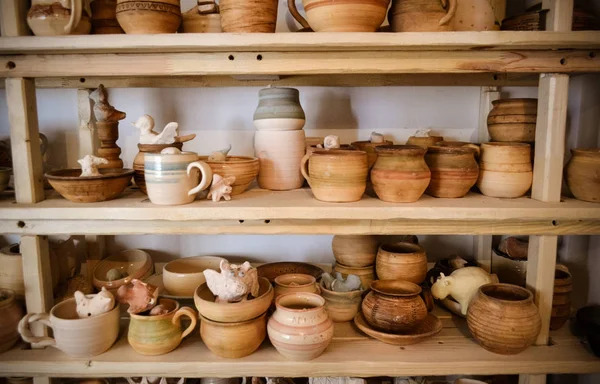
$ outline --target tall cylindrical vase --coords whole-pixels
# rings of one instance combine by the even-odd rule
[[[260,168],[257,180],[260,188],[274,190],[288,190],[300,188],[304,181],[300,169],[301,160],[305,153],[305,135],[304,130],[293,130],[291,131],[257,131],[254,138],[255,156],[259,158]]]

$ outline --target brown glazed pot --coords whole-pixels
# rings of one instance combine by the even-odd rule
[[[119,24],[116,17],[116,8],[117,0],[94,0],[91,4],[92,16],[91,20],[92,24],[92,34],[123,34],[125,33]]]
[[[180,0],[117,0],[116,15],[118,21],[120,25],[127,34],[149,34],[176,33],[182,21],[181,6]]]
[[[475,184],[479,174],[479,167],[475,158],[477,150],[469,146],[436,146],[429,147],[425,156],[425,160],[431,172],[431,181],[425,193],[435,197],[448,198],[459,198],[464,197]]]
[[[533,98],[522,98],[518,99],[501,99],[492,101],[493,108],[488,115],[487,120],[488,131],[492,141],[507,142],[524,142],[533,143],[535,140],[535,129],[537,117],[537,99]]]
[[[454,29],[451,21],[455,14],[458,0],[449,0],[447,8],[443,6],[444,3],[439,0],[393,0],[392,5],[388,13],[388,18],[392,32],[432,32],[451,31]]]
[[[541,320],[538,309],[534,303],[532,293],[526,289],[515,285],[507,284],[487,284],[480,287],[478,293],[469,306],[467,317],[468,326],[474,338],[480,343],[483,348],[495,353],[507,355],[518,354],[533,344],[541,329]]]
[[[223,32],[251,32],[274,33],[275,31],[277,18],[278,0],[220,0],[219,4],[221,17],[221,24]]]
[[[382,244],[379,248],[376,261],[376,272],[379,279],[386,280],[402,280],[411,282],[416,284],[420,284],[425,280],[427,273],[427,256],[424,248],[416,244],[405,242],[398,242],[389,244]]]
[[[177,142],[172,144],[138,144],[139,151],[136,155],[133,161],[134,176],[134,180],[136,184],[144,194],[147,194],[144,172],[144,153],[154,153],[159,154],[164,148],[174,147],[182,151],[183,142]]]
[[[350,267],[336,262],[333,268],[333,272],[340,272],[345,279],[349,274],[357,275],[361,281],[361,287],[364,291],[369,288],[372,281],[375,280],[375,270],[374,265],[371,265],[363,267]]]
[[[382,146],[375,148],[378,156],[374,166],[371,171],[371,179],[375,192],[380,199],[387,202],[415,202],[422,196],[430,182],[431,177],[431,173],[424,159],[427,149],[419,146],[403,145],[393,145],[391,146]]]
[[[554,286],[550,327],[551,330],[559,330],[566,322],[570,316],[571,305],[572,277],[567,267],[563,265],[556,265]]]
[[[575,197],[580,200],[592,202],[600,202],[600,149],[571,149],[572,156],[566,167],[566,181],[569,188]]]
[[[20,320],[24,314],[22,306],[16,300],[15,294],[12,290],[6,289],[0,289],[0,353],[7,351],[19,340],[20,336],[17,328]]]
[[[362,311],[367,322],[374,328],[383,332],[398,333],[404,333],[409,332],[417,327],[427,316],[428,311],[425,303],[421,296],[422,290],[418,285],[410,282],[399,280],[378,280],[372,282],[370,286],[371,290],[365,297],[362,303]]]
[[[374,264],[378,249],[379,243],[376,237],[371,235],[334,235],[332,242],[332,248],[335,259],[341,264],[351,267],[366,267]]]

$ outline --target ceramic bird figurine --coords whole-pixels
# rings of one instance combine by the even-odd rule
[[[324,144],[323,144],[325,149],[339,149],[340,147],[340,141],[338,136],[334,135],[329,135],[324,138]]]
[[[384,135],[376,132],[372,132],[370,136],[370,142],[373,143],[384,143],[385,141]]]
[[[203,273],[206,279],[207,285],[210,291],[216,296],[215,303],[227,303],[243,301],[247,300],[248,293],[254,297],[258,296],[259,290],[258,274],[256,268],[252,267],[248,261],[240,265],[232,264],[223,259],[220,264],[220,272],[215,271],[207,268]]]
[[[231,195],[232,189],[231,185],[235,182],[235,176],[229,176],[224,178],[217,174],[213,174],[212,184],[211,184],[208,195],[207,194],[207,199],[212,199],[213,202],[219,202],[222,198],[227,201],[231,200]]]
[[[174,122],[169,122],[164,128],[162,132],[158,133],[153,130],[155,125],[154,119],[149,115],[144,115],[137,119],[137,121],[132,124],[140,131],[139,144],[171,144],[175,142],[178,134],[178,123]]]
[[[145,283],[137,279],[133,279],[128,283],[121,286],[117,291],[117,298],[120,303],[129,304],[128,313],[140,313],[151,309],[157,304],[159,291],[157,287],[153,285]]]
[[[90,93],[89,98],[93,100],[94,104],[93,110],[97,121],[102,122],[115,122],[123,119],[126,117],[126,113],[119,111],[112,106],[108,102],[108,95],[106,89],[101,83],[98,88],[94,91]]]
[[[76,311],[79,318],[85,318],[102,314],[111,311],[115,305],[115,297],[103,286],[102,290],[98,293],[94,295],[86,295],[80,291],[76,291],[74,295],[76,303]]]
[[[78,160],[78,162],[81,166],[82,170],[80,177],[91,176],[99,176],[101,175],[98,170],[98,166],[102,164],[108,164],[108,160],[104,158],[97,157],[92,155],[87,155],[83,158]]]
[[[225,161],[227,157],[227,156],[230,151],[232,147],[230,143],[228,149],[224,149],[212,152],[208,157],[209,162],[210,161]]]

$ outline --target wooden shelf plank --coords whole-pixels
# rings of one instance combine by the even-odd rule
[[[46,200],[36,204],[16,204],[9,194],[0,199],[0,232],[24,234],[51,234],[60,233],[83,234],[144,234],[148,233],[215,234],[223,233],[240,234],[399,234],[406,233],[429,234],[542,234],[546,235],[567,234],[600,234],[600,205],[566,198],[561,203],[544,203],[524,197],[516,199],[499,199],[472,193],[461,199],[439,199],[424,195],[417,203],[403,204],[391,204],[365,195],[361,201],[353,203],[325,203],[314,199],[309,189],[303,189],[281,192],[253,189],[227,202],[214,203],[207,200],[198,200],[191,204],[179,206],[154,206],[146,196],[134,189],[125,191],[119,199],[100,203],[82,204],[69,202],[55,193],[48,195]]]

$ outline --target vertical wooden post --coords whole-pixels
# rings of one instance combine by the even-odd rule
[[[30,2],[23,0],[0,0],[0,18],[1,16],[0,31],[2,37],[6,37],[25,36],[31,34],[26,22],[26,16]]]

